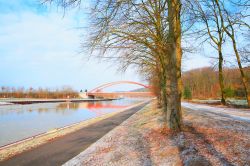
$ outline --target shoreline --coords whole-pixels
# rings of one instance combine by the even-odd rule
[[[5,99],[1,98],[0,100],[0,104],[1,103],[6,103],[2,105],[13,104],[29,104],[42,103],[46,103],[63,102],[88,102],[105,101],[117,100],[120,98],[111,98],[97,99],[93,99],[89,98],[85,99],[78,98],[64,99],[43,99],[27,98],[28,99],[24,98],[17,98]],[[1,104],[0,105],[1,107]]]
[[[110,113],[97,117],[89,119],[62,127],[56,129],[50,130],[46,132],[20,140],[16,142],[5,145],[0,147],[0,161],[2,161],[12,157],[23,152],[30,150],[39,146],[45,144],[54,139],[65,136],[65,135],[70,134],[82,128],[90,125],[105,119],[109,118],[122,112],[133,108],[144,104],[145,103],[149,102],[151,100],[145,100],[147,101],[140,102],[132,105],[124,109],[119,110],[115,112]]]

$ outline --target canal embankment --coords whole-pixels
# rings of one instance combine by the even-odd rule
[[[183,117],[183,122],[182,131],[178,132],[173,132],[164,127],[163,112],[157,106],[156,102],[148,105],[133,115],[128,119],[108,133],[81,153],[64,164],[63,166],[92,166],[115,165],[124,166],[131,165],[135,166],[148,165],[161,165],[190,166],[199,165],[207,166],[214,165],[218,166],[227,165],[250,165],[250,153],[249,149],[250,145],[250,123],[242,118],[237,118],[231,115],[237,111],[238,115],[246,118],[249,114],[246,109],[221,108],[216,106],[206,106],[199,104],[193,104],[183,103],[182,113]]]
[[[14,165],[18,163],[20,165],[46,165],[44,159],[46,158],[47,165],[59,165],[65,162],[79,153],[104,135],[129,117],[144,106],[149,101],[145,101],[133,105],[125,109],[120,110],[115,112],[106,114],[102,116],[81,122],[68,126],[34,136],[14,143],[0,148],[0,155],[1,165]]]
[[[22,104],[18,104],[4,105],[0,106],[0,147],[7,144],[32,136],[36,135],[58,128],[79,122],[109,113],[126,108],[127,107],[143,100],[139,99],[119,99],[121,100],[103,101],[79,102],[58,102],[44,103]]]

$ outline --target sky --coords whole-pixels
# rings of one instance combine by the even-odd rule
[[[36,88],[40,87],[57,88],[64,86],[70,86],[77,90],[84,89],[92,89],[104,83],[122,80],[127,80],[141,82],[146,84],[142,77],[137,74],[136,70],[131,68],[124,73],[117,71],[118,67],[116,63],[111,63],[99,61],[93,58],[88,59],[89,55],[85,52],[81,51],[80,45],[88,31],[87,28],[83,29],[77,28],[87,26],[87,21],[88,17],[82,11],[76,10],[70,10],[65,13],[54,6],[48,6],[42,5],[36,0],[0,0],[0,86],[28,87],[32,87]],[[192,54],[188,56],[183,64],[183,69],[186,70],[210,65],[209,59],[198,54]],[[131,86],[124,86],[123,88],[128,89],[139,88]]]

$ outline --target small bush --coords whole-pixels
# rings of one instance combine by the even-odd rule
[[[230,87],[226,88],[225,89],[225,94],[227,98],[231,98],[235,96],[234,90]]]
[[[192,94],[191,89],[187,86],[185,86],[183,94],[183,98],[186,99],[190,100],[191,98],[192,100]]]

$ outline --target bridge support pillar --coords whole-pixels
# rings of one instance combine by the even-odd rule
[[[89,98],[86,92],[80,92],[79,94],[80,98],[85,98],[83,99]]]

